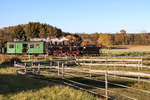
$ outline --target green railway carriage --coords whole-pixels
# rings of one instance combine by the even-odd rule
[[[45,45],[44,47],[45,43],[40,41],[41,42],[37,41],[33,41],[35,42],[7,42],[7,53],[10,54],[41,54],[45,53]]]

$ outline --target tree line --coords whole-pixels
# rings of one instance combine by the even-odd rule
[[[98,37],[97,43],[100,45],[108,46],[110,47],[114,45],[150,45],[150,33],[141,33],[137,34],[131,33],[133,34],[126,33],[126,32],[125,30],[121,30],[120,33],[111,34],[107,33],[100,33],[99,35],[99,39]]]
[[[84,45],[88,44],[93,44],[109,47],[111,47],[115,45],[150,45],[150,33],[142,32],[144,33],[127,33],[126,30],[122,29],[119,33],[95,33],[89,34],[83,33],[79,33],[83,41],[82,45],[83,43]]]
[[[28,40],[31,38],[55,38],[57,37],[70,35],[71,37],[68,38],[73,39],[74,39],[74,36],[80,43],[82,40],[82,46],[89,44],[101,45],[105,46],[110,47],[114,45],[150,45],[150,33],[146,33],[146,32],[135,34],[137,33],[127,33],[126,30],[122,29],[119,33],[112,33],[114,34],[106,33],[93,33],[89,34],[85,33],[74,33],[64,32],[60,29],[56,27],[52,26],[48,24],[42,24],[38,22],[30,22],[27,24],[22,24],[15,26],[3,27],[5,28],[0,29],[0,41],[2,42],[9,41],[13,41],[14,38],[22,40]]]
[[[11,26],[0,29],[0,40],[3,41],[12,41],[14,38],[22,40],[29,40],[31,38],[46,38],[48,37],[53,38],[58,37],[64,35],[64,31],[63,33],[62,30],[58,28],[52,26],[48,24],[42,24],[38,22],[30,22],[27,24],[23,24],[15,26]]]

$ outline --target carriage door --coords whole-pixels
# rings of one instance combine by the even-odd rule
[[[27,43],[23,43],[23,49],[22,50],[24,54],[28,53],[28,44]]]
[[[22,54],[22,43],[15,43],[15,53],[18,54]]]

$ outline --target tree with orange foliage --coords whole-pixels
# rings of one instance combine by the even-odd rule
[[[111,46],[112,48],[113,42],[111,34],[106,33],[104,34],[100,33],[97,43],[100,45],[102,45],[110,48]]]

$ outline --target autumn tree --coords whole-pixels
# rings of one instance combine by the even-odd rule
[[[128,34],[128,44],[130,45],[134,45],[134,44],[136,40],[135,41],[135,36],[134,35],[136,34]]]
[[[40,23],[36,22],[38,23],[29,22],[29,23],[25,25],[25,29],[26,35],[28,39],[30,38],[34,38],[37,37],[35,38],[39,37],[40,29]]]
[[[48,36],[47,25],[45,24],[41,24],[39,27],[39,37],[42,38],[47,38]]]
[[[58,37],[62,35],[62,33],[61,29],[59,29],[50,25],[46,24],[41,24],[38,22],[31,22],[27,24],[26,23],[25,28],[26,36],[29,38],[36,38],[34,37],[38,38],[42,38],[53,37],[53,38]]]
[[[104,34],[100,33],[98,40],[98,44],[103,45],[108,47],[112,47],[113,43],[111,34],[106,33],[108,34]]]
[[[125,34],[126,34],[126,30],[122,29],[121,28],[120,33]]]
[[[22,25],[17,25],[19,26],[14,27],[13,33],[13,37],[21,40],[24,39],[25,39],[25,33],[24,29]]]
[[[15,26],[11,26],[0,29],[1,30],[0,33],[1,37],[4,37],[0,39],[3,39],[1,40],[8,41],[13,40],[13,38],[22,39],[25,37],[28,39],[33,38],[47,38],[47,37],[51,38],[49,37],[53,38],[61,36],[65,34],[65,33],[62,32],[61,29],[60,29],[56,27],[54,27],[48,24],[42,24],[38,22],[29,22],[28,24],[24,24]]]

